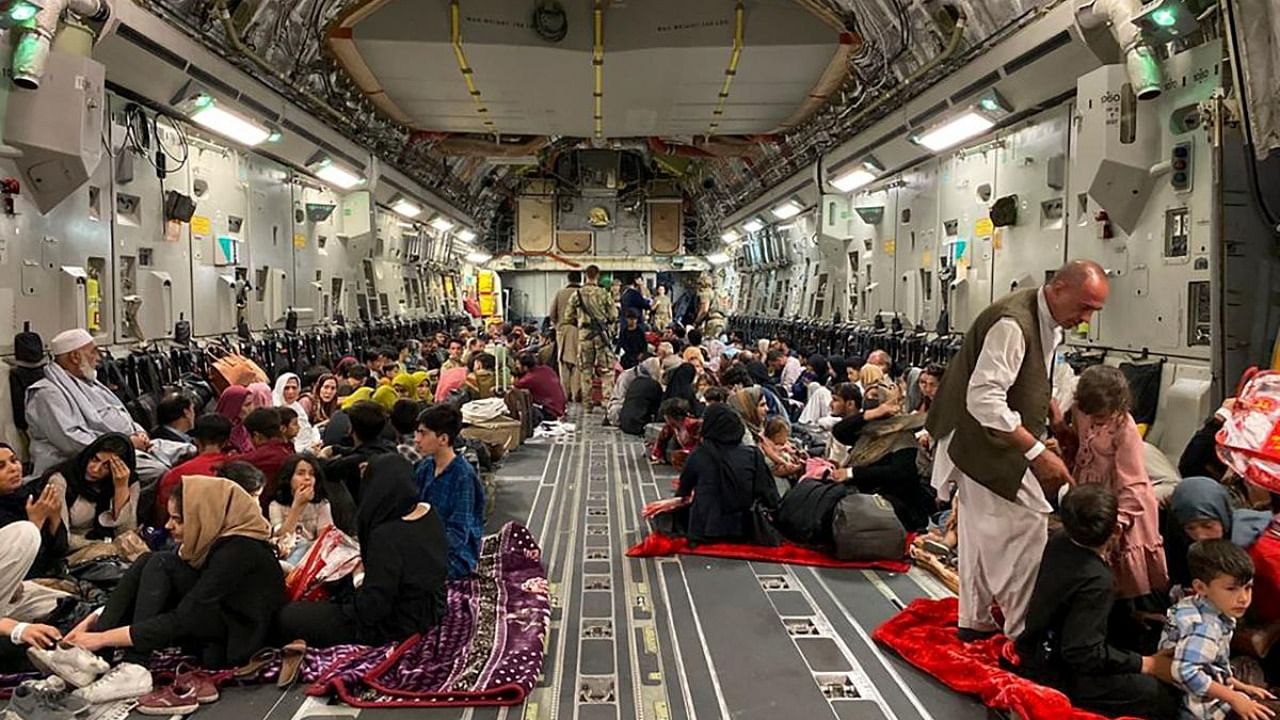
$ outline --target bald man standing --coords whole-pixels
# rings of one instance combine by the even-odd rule
[[[999,631],[990,609],[993,601],[1002,609],[1004,633],[1013,640],[1023,631],[1026,614],[1047,536],[1047,519],[1051,509],[1046,497],[1071,479],[1063,460],[1045,447],[1051,402],[1051,375],[1056,347],[1063,341],[1063,330],[1088,321],[1105,303],[1109,290],[1105,270],[1092,261],[1071,261],[1058,270],[1048,287],[1016,291],[992,304],[978,316],[964,338],[964,344],[947,369],[928,417],[927,430],[938,442],[932,480],[940,490],[954,483],[959,497],[958,525],[960,592],[959,621],[961,640],[972,641]]]

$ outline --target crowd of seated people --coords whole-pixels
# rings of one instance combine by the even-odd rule
[[[96,376],[97,348],[75,330],[55,338],[51,368],[27,393],[34,470],[25,481],[17,452],[0,444],[0,634],[0,662],[21,664],[27,646],[55,664],[61,638],[91,651],[118,647],[135,664],[153,650],[178,645],[219,668],[245,663],[260,647],[300,640],[316,645],[389,642],[432,627],[446,611],[445,582],[475,573],[484,526],[485,494],[476,469],[458,449],[463,427],[460,405],[514,390],[527,392],[541,419],[564,419],[570,406],[547,347],[554,340],[536,329],[507,326],[483,335],[464,329],[278,378],[272,387],[227,387],[206,412],[180,395],[163,399],[156,429],[144,432]],[[1178,465],[1185,476],[1163,506],[1151,488],[1127,380],[1117,369],[1097,365],[1078,376],[1072,405],[1052,414],[1053,452],[1060,454],[1072,480],[1052,501],[1063,523],[1023,591],[1030,600],[1026,629],[1016,638],[1021,673],[1098,712],[1160,718],[1270,717],[1264,691],[1235,678],[1227,661],[1233,631],[1280,621],[1280,609],[1248,602],[1255,583],[1261,597],[1280,598],[1279,580],[1248,557],[1274,522],[1270,497],[1245,485],[1215,459],[1212,436],[1231,407],[1229,400],[1192,440]],[[906,532],[932,532],[965,512],[964,498],[929,482],[935,444],[925,428],[947,369],[941,365],[909,368],[882,350],[850,358],[806,352],[785,338],[704,337],[698,329],[675,325],[635,334],[616,369],[601,422],[649,441],[648,459],[678,469],[672,495],[643,509],[655,529],[691,542],[779,543],[774,517],[791,492],[806,493],[818,482],[885,499]],[[360,546],[364,581],[324,602],[285,602],[284,579],[330,526],[351,536]],[[126,557],[135,537],[148,528],[163,528],[120,577],[99,611],[72,624],[61,614],[67,595],[29,580],[61,577],[104,544]],[[1280,679],[1280,652],[1261,645],[1256,655],[1271,679]],[[638,327],[624,318],[621,335]]]
[[[473,346],[465,328],[458,338],[433,337],[303,372],[283,374],[270,385],[229,386],[205,409],[180,392],[159,401],[156,427],[148,432],[136,424],[117,396],[97,380],[100,352],[84,330],[55,337],[51,369],[26,394],[33,449],[26,472],[18,450],[0,443],[0,672],[37,669],[90,682],[140,700],[145,712],[190,713],[176,685],[154,688],[145,667],[152,652],[178,646],[211,670],[245,665],[260,649],[301,642],[316,645],[395,642],[428,630],[447,613],[446,582],[476,572],[485,517],[485,491],[476,469],[454,446],[462,441],[460,403],[434,404],[435,389],[452,360],[464,374],[463,393],[496,385],[495,358],[490,340]],[[334,586],[330,602],[287,602],[286,580],[329,529],[346,534],[360,549],[360,568]],[[520,383],[549,419],[563,415],[565,402],[553,370],[543,365],[526,337],[518,361]],[[109,671],[100,658],[117,649],[123,662]],[[460,349],[474,346],[469,378]],[[53,587],[81,587],[76,596]]]
[[[1104,365],[1087,368],[1076,378],[1072,405],[1052,415],[1052,451],[1061,455],[1072,479],[1053,500],[1063,526],[1048,542],[1035,584],[1024,589],[1031,602],[1025,630],[1016,639],[1021,662],[1014,670],[1062,691],[1079,706],[1107,715],[1159,718],[1270,718],[1279,707],[1268,691],[1232,675],[1232,631],[1249,633],[1247,645],[1270,682],[1280,682],[1280,650],[1271,650],[1280,632],[1280,581],[1268,564],[1256,566],[1249,555],[1280,533],[1272,497],[1232,475],[1216,456],[1213,437],[1231,411],[1230,399],[1191,440],[1179,464],[1184,475],[1163,506],[1154,491],[1143,459],[1150,451],[1130,413],[1131,389],[1120,369]],[[713,542],[777,543],[777,537],[760,531],[760,518],[774,517],[783,497],[800,483],[839,483],[853,492],[883,496],[908,531],[930,532],[955,550],[954,517],[965,510],[951,487],[931,487],[934,442],[924,427],[946,371],[945,366],[899,367],[884,349],[856,359],[797,353],[784,338],[748,344],[739,336],[718,347],[712,383],[697,390],[701,414],[685,403],[658,403],[656,390],[647,391],[647,420],[662,423],[650,448],[650,461],[680,466],[674,497],[650,503],[643,512],[656,531],[684,536],[691,544]],[[655,376],[654,385],[663,389],[677,368],[659,369],[656,355],[620,376],[619,385]]]

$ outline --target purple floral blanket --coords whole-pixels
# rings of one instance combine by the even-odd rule
[[[549,590],[538,544],[527,528],[517,523],[507,523],[497,534],[485,537],[476,573],[469,578],[448,583],[448,613],[441,623],[426,634],[413,636],[401,644],[375,647],[353,645],[308,650],[300,671],[309,695],[333,695],[355,707],[420,707],[510,705],[522,702],[534,684],[542,668],[550,616]],[[155,654],[150,666],[156,677],[163,678],[193,664],[179,652]],[[256,675],[237,681],[244,684],[274,682],[280,671],[279,659],[264,666]],[[0,692],[34,675],[0,676]],[[219,673],[220,683],[234,684],[227,673]]]
[[[547,578],[541,563],[541,550],[526,527],[509,522],[498,534],[485,538],[476,574],[470,578],[449,583],[448,614],[438,626],[399,645],[353,651],[327,665],[314,676],[303,675],[311,684],[307,691],[310,695],[336,694],[342,701],[357,707],[414,707],[510,705],[523,701],[541,671],[550,616]]]

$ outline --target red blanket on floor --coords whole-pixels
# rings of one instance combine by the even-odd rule
[[[626,554],[631,557],[656,557],[684,554],[777,563],[851,569],[876,569],[900,573],[906,573],[912,565],[907,560],[891,561],[843,561],[825,553],[789,543],[776,547],[726,543],[704,544],[692,548],[686,538],[669,536],[652,531],[642,542],[630,548]],[[910,546],[911,540],[909,536],[906,546]]]
[[[1012,711],[1025,720],[1105,720],[1103,716],[1074,708],[1065,695],[1056,690],[1036,684],[1000,667],[999,658],[1003,655],[1014,657],[1012,643],[1002,634],[987,640],[966,644],[957,639],[958,602],[956,598],[918,599],[874,631],[873,639],[891,648],[908,662],[932,676],[955,691],[976,696],[988,707]]]

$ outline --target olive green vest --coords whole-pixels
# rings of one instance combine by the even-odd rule
[[[1046,436],[1051,391],[1041,338],[1036,288],[1016,291],[995,302],[979,315],[966,335],[961,349],[948,365],[936,397],[930,409],[926,427],[932,437],[939,440],[954,431],[948,454],[957,467],[970,478],[1010,501],[1014,500],[1029,464],[1021,451],[996,433],[981,426],[969,413],[966,406],[969,381],[990,328],[1002,318],[1013,318],[1021,328],[1026,344],[1026,352],[1016,379],[1007,394],[1008,406],[1020,414],[1022,425],[1038,439]]]

